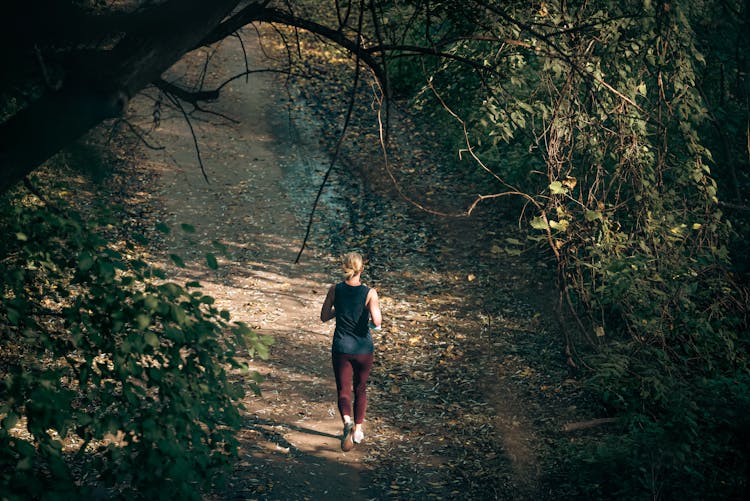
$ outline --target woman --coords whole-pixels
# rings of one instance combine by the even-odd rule
[[[374,346],[370,328],[380,329],[382,320],[377,291],[373,288],[369,288],[361,283],[361,274],[364,268],[363,260],[360,254],[354,252],[343,255],[342,266],[345,276],[344,281],[330,287],[322,307],[320,316],[322,323],[336,317],[336,324],[332,346],[332,360],[338,395],[338,408],[344,424],[344,429],[341,447],[345,452],[350,450],[364,439],[363,425],[367,404],[366,385],[373,363]],[[354,391],[354,399],[352,403],[352,386]]]

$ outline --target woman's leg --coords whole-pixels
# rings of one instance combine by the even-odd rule
[[[351,365],[353,366],[354,402],[354,419],[355,425],[362,425],[366,414],[367,402],[366,386],[373,364],[374,357],[371,352],[370,354],[352,355]],[[355,427],[359,430],[359,426]]]
[[[342,420],[347,416],[352,416],[352,383],[353,373],[352,362],[350,359],[351,355],[334,352],[332,354],[332,363],[336,382],[338,402],[338,407]]]

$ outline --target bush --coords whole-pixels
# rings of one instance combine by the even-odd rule
[[[228,370],[243,368],[234,356],[244,348],[265,356],[270,339],[258,336],[242,323],[230,323],[229,311],[219,311],[197,282],[180,285],[167,281],[164,272],[140,258],[137,244],[108,242],[103,231],[116,223],[105,216],[90,224],[74,209],[53,210],[33,199],[16,196],[1,201],[0,226],[4,240],[0,278],[3,300],[0,306],[0,419],[0,491],[10,498],[88,496],[95,490],[108,489],[125,496],[198,498],[201,489],[211,485],[236,452],[235,431],[240,423],[238,404],[244,389],[228,380]],[[209,266],[216,262],[208,256]]]

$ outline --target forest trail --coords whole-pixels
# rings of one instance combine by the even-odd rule
[[[248,359],[251,368],[265,376],[260,397],[248,390],[239,461],[228,487],[216,494],[216,499],[409,499],[470,497],[488,499],[544,499],[540,455],[563,416],[553,405],[560,392],[578,390],[555,385],[564,373],[553,338],[542,342],[529,334],[545,333],[539,284],[529,280],[523,261],[500,263],[494,239],[502,240],[502,230],[491,220],[441,220],[411,213],[405,203],[386,194],[376,195],[346,167],[336,170],[317,215],[312,237],[299,264],[293,262],[302,242],[307,215],[329,160],[322,151],[315,120],[298,102],[299,91],[287,90],[268,73],[255,73],[228,86],[212,109],[231,119],[204,113],[190,115],[209,182],[203,179],[189,127],[179,111],[161,106],[159,128],[148,137],[166,148],[158,151],[143,148],[147,166],[157,173],[164,222],[172,227],[163,254],[178,253],[187,265],[182,269],[166,263],[176,281],[199,280],[207,293],[236,320],[276,339],[269,360]],[[381,293],[385,329],[376,336],[376,363],[368,393],[370,402],[365,442],[346,454],[340,450],[341,423],[335,405],[335,386],[330,365],[332,323],[320,324],[319,311],[327,286],[340,279],[335,256],[349,248],[360,248],[370,259],[364,282],[376,285]],[[230,37],[211,58],[210,81],[217,83],[245,68],[238,42]],[[151,128],[154,104],[148,97],[134,103],[141,128]],[[216,271],[205,266],[205,252],[218,252],[214,240],[227,247]],[[173,68],[173,77],[196,78],[188,66]],[[180,231],[180,224],[191,224],[195,232]],[[264,67],[257,54],[250,67]],[[539,391],[546,386],[559,393]],[[550,407],[538,407],[547,398]]]

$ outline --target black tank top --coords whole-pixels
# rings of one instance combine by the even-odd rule
[[[333,341],[332,351],[347,354],[367,354],[375,351],[369,328],[369,311],[365,304],[369,289],[366,285],[352,286],[342,282],[336,285],[334,300],[334,309],[336,316],[336,324]]]

